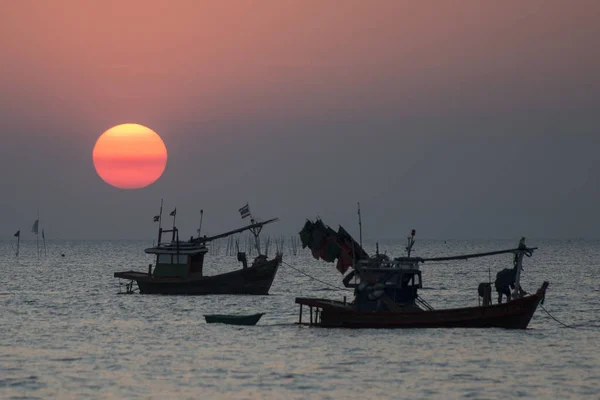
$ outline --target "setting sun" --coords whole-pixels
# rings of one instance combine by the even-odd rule
[[[155,182],[161,176],[165,169],[167,160],[167,150],[165,144],[158,134],[148,127],[137,124],[128,123],[115,126],[104,132],[97,141],[93,150],[93,161],[97,174],[107,183],[120,189],[136,189],[145,187]]]

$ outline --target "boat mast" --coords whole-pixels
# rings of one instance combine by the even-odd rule
[[[247,230],[251,230],[258,227],[263,228],[261,227],[265,225],[273,222],[278,221],[278,218],[273,218],[268,220],[260,222],[256,222],[247,226],[230,231],[216,235],[208,237],[200,237],[193,239],[193,242],[198,243],[205,243],[229,236],[234,234],[243,232]]]
[[[162,197],[161,200],[161,202],[159,216],[159,221],[158,219],[159,225],[158,237],[157,246],[161,245],[160,244],[162,232],[162,228],[161,225],[162,219],[163,201]],[[157,255],[157,259],[158,261],[158,257]]]
[[[520,285],[520,277],[522,269],[522,261],[524,256],[527,249],[525,242],[525,237],[522,237],[519,242],[518,249],[515,255],[514,263],[514,267],[516,270],[515,278],[514,289],[512,297],[516,299],[522,297],[522,293]]]
[[[260,225],[249,229],[250,231],[253,235],[255,239],[255,247],[259,256],[261,255],[260,243],[260,239],[259,236],[262,229],[262,225]],[[256,222],[252,216],[251,217],[251,224],[256,224]]]
[[[157,246],[160,246],[161,239],[162,233],[162,225],[161,227],[162,219],[163,204],[163,200],[161,197],[161,202],[159,214],[159,218],[158,223],[159,221],[158,237]],[[159,260],[159,254],[156,254],[156,266],[158,266]],[[149,268],[149,275],[151,275],[151,265]]]
[[[173,211],[169,215],[173,217],[172,237],[172,241],[176,240],[175,239],[176,233],[175,234],[176,228],[176,224],[175,226],[176,220],[176,206]]]
[[[407,239],[407,244],[406,249],[407,253],[407,257],[410,258],[411,251],[415,241],[414,237],[416,233],[416,232],[413,228],[411,231],[411,237],[410,235]]]
[[[202,224],[203,220],[203,209],[201,209],[200,212],[200,220],[198,232],[198,237],[200,237],[201,233]]]
[[[360,246],[362,249],[362,226],[361,217],[360,204],[358,201],[357,206],[358,210],[357,211],[358,215],[359,231],[359,238]]]

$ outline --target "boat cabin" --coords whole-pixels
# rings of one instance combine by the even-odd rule
[[[204,256],[208,251],[208,248],[203,244],[177,241],[165,244],[160,244],[151,248],[145,249],[145,254],[156,254],[156,261],[154,271],[152,271],[152,265],[149,266],[149,273],[154,276],[161,277],[170,277],[185,278],[194,275],[202,276]]]
[[[404,258],[399,258],[392,261],[381,261],[374,263],[372,259],[357,263],[355,270],[346,276],[343,282],[345,286],[355,289],[355,305],[357,309],[362,311],[395,310],[399,308],[415,307],[418,297],[418,289],[422,288],[422,278],[417,261]]]

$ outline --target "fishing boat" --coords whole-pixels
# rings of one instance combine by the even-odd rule
[[[252,326],[256,324],[265,313],[257,313],[259,314],[245,315],[222,315],[224,314],[206,315],[204,316],[207,323],[220,323],[233,325],[237,325]]]
[[[331,262],[337,259],[337,269],[342,273],[352,269],[343,279],[343,284],[354,291],[354,299],[347,302],[346,297],[341,301],[318,298],[296,298],[295,302],[300,305],[299,323],[302,324],[303,306],[309,307],[309,325],[323,327],[366,328],[440,328],[457,327],[526,329],[539,304],[543,303],[548,285],[546,280],[535,293],[527,294],[520,285],[523,257],[531,256],[536,248],[527,247],[523,237],[516,248],[472,254],[433,258],[411,257],[411,251],[415,241],[415,230],[407,240],[407,256],[392,259],[379,253],[371,257],[363,249],[341,226],[337,232],[318,221],[307,221],[300,234],[303,247],[309,247],[316,258]],[[436,310],[417,293],[423,286],[421,264],[495,256],[503,254],[513,254],[513,268],[506,268],[498,273],[495,283],[499,295],[497,304],[492,303],[491,293],[492,282],[482,282],[477,289],[479,294],[477,306]],[[507,302],[501,303],[503,295],[507,297]]]
[[[155,246],[145,249],[145,253],[155,255],[156,259],[155,263],[148,266],[147,272],[133,271],[115,272],[113,277],[127,280],[127,293],[132,293],[135,281],[141,294],[186,295],[231,294],[267,295],[269,291],[282,260],[282,254],[278,253],[275,258],[270,259],[260,251],[260,233],[264,225],[277,221],[278,217],[261,222],[252,219],[251,224],[231,231],[209,237],[205,236],[200,237],[200,228],[198,232],[198,237],[185,241],[179,240],[179,231],[174,225],[172,229],[162,229],[159,224],[158,242]],[[249,266],[245,252],[238,252],[237,260],[242,263],[242,268],[228,272],[214,275],[206,275],[203,270],[204,259],[209,250],[207,246],[212,241],[240,233],[248,230],[253,234],[258,255]],[[171,239],[167,242],[163,242],[164,233],[171,233]]]

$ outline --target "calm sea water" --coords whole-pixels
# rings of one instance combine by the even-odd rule
[[[15,258],[11,242],[0,244],[0,398],[78,398],[345,399],[390,398],[398,399],[463,398],[600,398],[600,241],[556,241],[528,240],[529,246],[539,246],[533,257],[525,260],[522,283],[526,290],[535,291],[545,279],[550,281],[545,306],[553,315],[576,329],[563,328],[539,309],[525,332],[493,329],[369,330],[324,329],[296,326],[298,309],[293,300],[297,296],[314,296],[338,299],[351,294],[312,280],[283,264],[268,296],[183,296],[119,295],[119,281],[112,277],[115,271],[134,269],[145,271],[152,259],[142,252],[150,243],[139,241],[49,241],[47,257],[36,258],[35,241],[22,244],[20,257]],[[477,284],[511,263],[510,255],[493,258],[423,266],[424,298],[437,309],[477,304]],[[512,248],[518,241],[425,241],[417,241],[415,255],[427,256]],[[342,278],[333,265],[314,260],[306,249],[293,256],[287,248],[283,261],[326,282],[339,286]],[[205,323],[203,314],[267,312],[255,327],[238,327]],[[237,268],[235,257],[225,255],[223,245],[220,253],[209,256],[205,270],[215,273]],[[381,243],[381,250],[400,256],[402,243]]]

